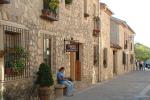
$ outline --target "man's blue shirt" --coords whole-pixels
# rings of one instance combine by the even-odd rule
[[[59,84],[63,84],[65,80],[63,80],[64,78],[64,73],[62,72],[58,72],[57,75],[57,79]]]

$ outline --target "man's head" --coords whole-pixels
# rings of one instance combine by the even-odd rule
[[[58,70],[62,72],[66,69],[63,67],[62,67]]]

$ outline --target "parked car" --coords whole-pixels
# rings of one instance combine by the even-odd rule
[[[150,64],[149,63],[145,63],[145,67],[149,69],[150,69]]]

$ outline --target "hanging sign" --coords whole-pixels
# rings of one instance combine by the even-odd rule
[[[77,50],[77,44],[66,44],[66,52],[77,52],[78,48]]]

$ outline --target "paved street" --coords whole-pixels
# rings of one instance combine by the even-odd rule
[[[104,82],[95,86],[91,87],[87,89],[74,94],[74,96],[72,97],[66,97],[59,99],[62,100],[150,100],[150,71],[134,71],[130,73],[124,75],[118,76],[111,80],[106,82]]]

